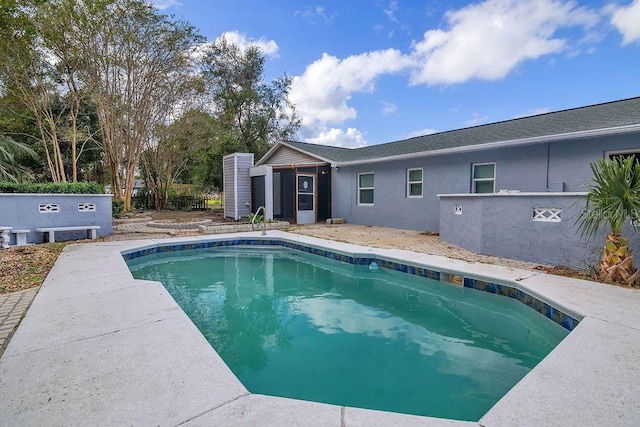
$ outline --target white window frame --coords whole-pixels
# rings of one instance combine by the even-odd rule
[[[361,194],[361,190],[372,190],[373,192],[373,199],[375,203],[375,174],[372,172],[365,172],[363,173],[358,173],[357,178],[357,204],[361,206],[372,206],[375,204],[373,203],[362,203],[360,199]],[[363,175],[373,175],[374,177],[374,186],[372,187],[360,187],[360,177]]]
[[[495,193],[496,183],[496,179],[497,171],[496,162],[486,162],[482,163],[473,163],[471,172],[472,186],[471,190],[473,194],[488,194]],[[494,173],[493,178],[475,178],[475,170],[476,166],[485,166],[488,165],[493,165],[493,169]],[[491,180],[493,184],[491,193],[477,193],[476,188],[476,182],[487,182]]]
[[[407,168],[406,182],[407,182],[406,186],[406,190],[407,198],[422,198],[424,193],[424,173],[423,168]],[[421,171],[421,177],[420,181],[410,181],[410,173],[413,171]],[[410,190],[412,184],[420,184],[420,188],[421,190],[419,195],[412,195]]]

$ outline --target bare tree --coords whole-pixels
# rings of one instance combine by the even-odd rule
[[[42,37],[38,32],[38,26],[34,19],[37,4],[28,1],[20,2],[6,0],[0,8],[0,70],[3,89],[24,104],[33,116],[49,173],[54,182],[66,182],[63,159],[58,138],[58,123],[64,111],[54,111],[53,105],[57,95],[57,81],[59,77],[52,62],[41,44]]]
[[[58,89],[65,96],[66,102],[65,107],[70,118],[69,135],[69,140],[71,147],[71,180],[76,183],[78,176],[77,163],[84,144],[80,146],[80,154],[78,150],[78,140],[79,136],[78,123],[81,101],[81,84],[78,80],[77,75],[80,64],[79,59],[75,53],[73,41],[75,35],[72,31],[73,26],[72,17],[64,7],[62,3],[57,1],[40,3],[36,10],[34,21],[42,44],[42,48],[50,57],[55,64],[61,83]],[[93,140],[92,135],[88,135],[83,142],[87,143],[89,139]]]
[[[190,52],[193,45],[200,41],[195,29],[189,24],[158,13],[153,7],[140,0],[60,0],[60,5],[71,18],[69,22],[73,35],[73,49],[78,59],[78,77],[84,83],[95,104],[101,128],[104,153],[111,175],[111,189],[116,198],[124,200],[125,212],[131,209],[131,197],[137,168],[144,148],[152,141],[154,129],[164,122],[183,94],[179,79],[188,78],[191,64]]]

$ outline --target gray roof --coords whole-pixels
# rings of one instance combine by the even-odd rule
[[[552,137],[558,135],[602,130],[640,124],[640,97],[636,97],[617,101],[514,119],[495,123],[432,134],[381,144],[352,149],[299,142],[287,141],[286,143],[293,147],[334,162],[364,161],[392,156],[416,153],[425,153],[430,151],[487,144],[538,138]]]

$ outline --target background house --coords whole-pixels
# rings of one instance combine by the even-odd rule
[[[254,179],[256,199],[273,205],[273,218],[281,217],[300,222],[312,222],[330,217],[342,217],[351,223],[438,232],[442,239],[481,253],[560,265],[583,266],[596,260],[601,240],[586,244],[576,233],[575,218],[584,202],[585,183],[591,179],[590,163],[598,159],[622,155],[640,155],[640,97],[628,99],[417,137],[383,144],[350,149],[287,141],[276,144],[252,169],[252,177],[264,176],[266,180]],[[311,196],[303,192],[304,176],[313,177],[313,192]],[[310,197],[314,204],[314,216],[300,216]],[[279,176],[268,183],[270,174]]]

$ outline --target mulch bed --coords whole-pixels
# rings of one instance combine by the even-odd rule
[[[0,294],[10,293],[41,285],[61,252],[67,243],[63,242],[60,243],[51,243],[14,247],[6,249],[0,249]]]
[[[59,255],[66,245],[72,243],[81,243],[96,242],[92,240],[81,240],[64,242],[38,244],[0,249],[0,294],[5,294],[39,286],[43,283],[48,273],[53,266]],[[160,220],[168,222],[185,222],[205,219],[221,220],[224,212],[220,209],[214,210],[188,212],[180,211],[149,211],[139,215],[151,216],[153,220]],[[132,234],[131,239],[139,239],[140,235]],[[175,235],[188,235],[189,229],[184,232]]]

